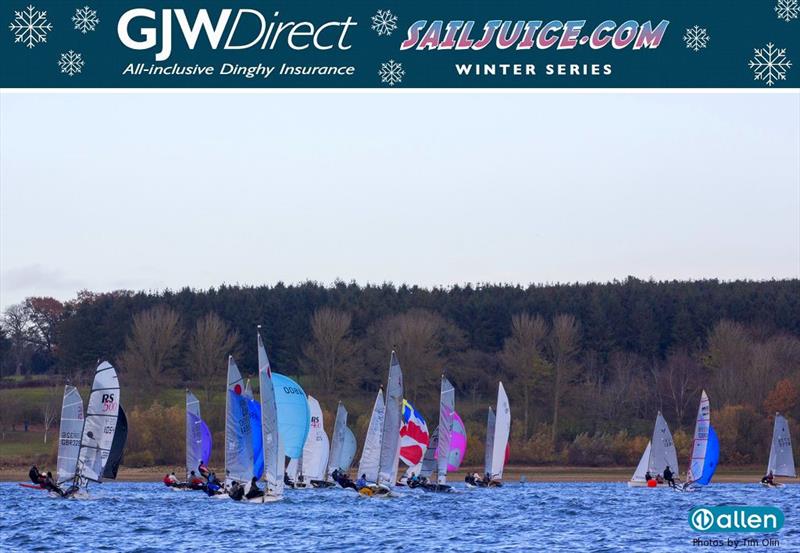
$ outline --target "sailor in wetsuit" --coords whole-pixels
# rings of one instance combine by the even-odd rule
[[[667,465],[664,470],[663,473],[663,479],[668,483],[669,487],[675,488],[676,487],[674,479],[674,476],[669,466]]]
[[[257,478],[253,477],[250,484],[250,488],[244,496],[248,499],[252,499],[264,496],[264,492],[258,487],[257,482]]]
[[[47,472],[46,478],[42,484],[45,489],[52,492],[56,493],[62,497],[64,497],[65,493],[57,484],[52,477],[51,472]]]
[[[40,473],[37,466],[33,465],[29,472],[29,478],[33,484],[42,485],[42,484],[46,477]]]
[[[234,500],[239,501],[244,497],[244,487],[240,485],[237,481],[233,481],[231,485],[230,489],[228,493],[230,497]]]

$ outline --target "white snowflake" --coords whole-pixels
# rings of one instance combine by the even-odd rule
[[[378,73],[381,78],[381,83],[386,83],[390,86],[400,83],[405,75],[405,72],[402,67],[402,64],[393,60],[388,60],[390,61],[381,64],[380,70]]]
[[[700,28],[697,24],[695,26],[687,29],[683,39],[686,43],[686,47],[698,53],[702,49],[706,48],[710,38],[705,28]]]
[[[15,34],[15,43],[23,42],[29,48],[34,48],[38,43],[46,43],[47,33],[52,30],[52,25],[46,20],[47,12],[38,10],[30,4],[24,11],[14,11],[15,18],[8,28]]]
[[[96,26],[101,21],[97,17],[97,12],[88,6],[84,6],[83,8],[77,8],[75,14],[72,18],[75,29],[80,31],[84,34],[90,31],[94,31]]]
[[[378,10],[376,15],[372,16],[372,29],[376,31],[379,36],[389,36],[393,31],[397,29],[397,21],[398,17],[393,14],[390,10]]]
[[[84,61],[81,54],[71,50],[66,53],[61,53],[58,64],[61,69],[61,73],[67,74],[71,77],[82,72],[82,69],[84,65]]]
[[[786,73],[791,66],[791,62],[786,56],[786,50],[775,48],[772,43],[768,43],[763,49],[754,48],[754,57],[747,63],[754,73],[754,80],[764,81],[767,86],[773,86],[775,81],[786,79]]]
[[[778,0],[774,10],[776,13],[778,18],[788,22],[794,19],[798,19],[798,15],[800,14],[800,6],[798,6],[798,0]]]

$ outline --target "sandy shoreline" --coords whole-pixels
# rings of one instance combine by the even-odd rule
[[[504,479],[508,482],[518,482],[523,475],[527,482],[627,482],[634,468],[624,467],[598,468],[590,467],[536,466],[512,466],[506,468]],[[166,473],[174,471],[180,476],[184,469],[180,467],[157,466],[142,468],[132,468],[120,467],[117,481],[130,482],[160,482]],[[724,483],[757,483],[764,474],[755,467],[742,467],[740,468],[719,468],[714,477],[714,481]],[[0,482],[26,482],[29,467],[24,466],[0,467]],[[454,482],[462,481],[466,473],[465,469],[448,475],[450,480]],[[480,472],[483,467],[467,467],[472,471]],[[784,479],[785,483],[798,483],[798,480]],[[55,467],[43,467],[52,471]]]

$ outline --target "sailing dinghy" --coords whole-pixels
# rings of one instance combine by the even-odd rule
[[[308,433],[300,458],[291,460],[287,468],[287,474],[290,480],[294,483],[293,487],[300,489],[310,489],[314,482],[324,482],[329,455],[329,440],[324,430],[323,414],[320,404],[316,399],[309,395],[307,399],[310,416]]]
[[[283,499],[284,485],[284,453],[279,434],[277,405],[273,386],[272,373],[267,355],[260,333],[257,333],[261,419],[262,446],[264,461],[264,470],[263,479],[266,483],[263,496],[247,500],[251,502],[262,503],[277,501]]]
[[[225,486],[229,488],[234,481],[241,483],[249,483],[253,477],[254,469],[254,462],[253,443],[250,411],[245,393],[245,382],[232,356],[229,356],[228,363],[226,395],[225,461]],[[223,498],[227,495],[220,493]]]
[[[778,413],[776,413],[775,417],[772,441],[770,451],[767,470],[767,475],[795,478],[797,477],[794,460],[790,433],[787,419]],[[763,485],[769,487],[781,487],[784,485],[774,481],[771,483],[765,481],[766,478],[761,480]]]
[[[690,460],[686,483],[680,488],[684,491],[693,491],[709,484],[717,467],[719,456],[719,442],[715,431],[710,422],[710,402],[705,390],[703,390],[697,416]]]
[[[210,458],[212,446],[212,435],[207,425],[201,417],[199,400],[192,392],[186,389],[186,482],[177,486],[170,486],[171,490],[184,490],[191,489],[191,478],[202,461],[206,461]]]
[[[400,445],[400,460],[407,465],[407,469],[398,485],[407,485],[409,479],[420,473],[422,461],[430,443],[430,436],[426,421],[420,412],[413,407],[408,400],[403,399],[403,425],[400,431],[401,440]]]
[[[74,386],[66,385],[63,393],[59,433],[59,440],[57,464],[56,482],[59,486],[73,479],[75,474],[81,435],[84,422],[84,408],[82,399],[78,391]],[[18,484],[26,488],[44,490],[44,485],[28,482]]]
[[[364,475],[368,485],[358,490],[361,496],[394,497],[391,487],[395,484],[398,470],[400,447],[400,430],[402,423],[403,381],[401,368],[395,352],[392,350],[385,400],[383,394],[383,390],[379,390],[373,410],[359,467],[359,476]]]
[[[81,497],[87,495],[89,482],[102,482],[104,470],[109,457],[116,432],[119,409],[120,391],[116,370],[109,362],[101,362],[96,369],[94,380],[80,434],[80,440],[74,465],[74,471],[71,478],[71,486],[62,497]],[[65,459],[65,468],[73,466],[71,459]]]
[[[498,388],[498,395],[495,413],[489,406],[487,421],[487,436],[486,441],[484,479],[476,482],[479,487],[495,487],[502,486],[502,478],[506,457],[511,421],[509,400],[501,381]]]
[[[679,475],[679,469],[676,449],[668,426],[660,410],[657,415],[652,438],[649,442],[633,475],[628,483],[629,487],[663,487],[668,485],[662,478],[665,468],[669,468],[675,475]],[[650,482],[645,478],[648,473],[652,476]]]
[[[440,394],[440,401],[439,424],[436,434],[436,442],[435,452],[436,462],[435,466],[437,475],[436,483],[426,483],[422,485],[423,490],[431,492],[453,492],[453,487],[447,484],[447,474],[451,450],[451,443],[454,425],[454,388],[447,378],[442,374]]]

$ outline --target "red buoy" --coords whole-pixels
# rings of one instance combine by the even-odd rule
[[[657,487],[657,483],[656,480],[652,479],[647,481],[647,487],[651,488],[655,488]]]

